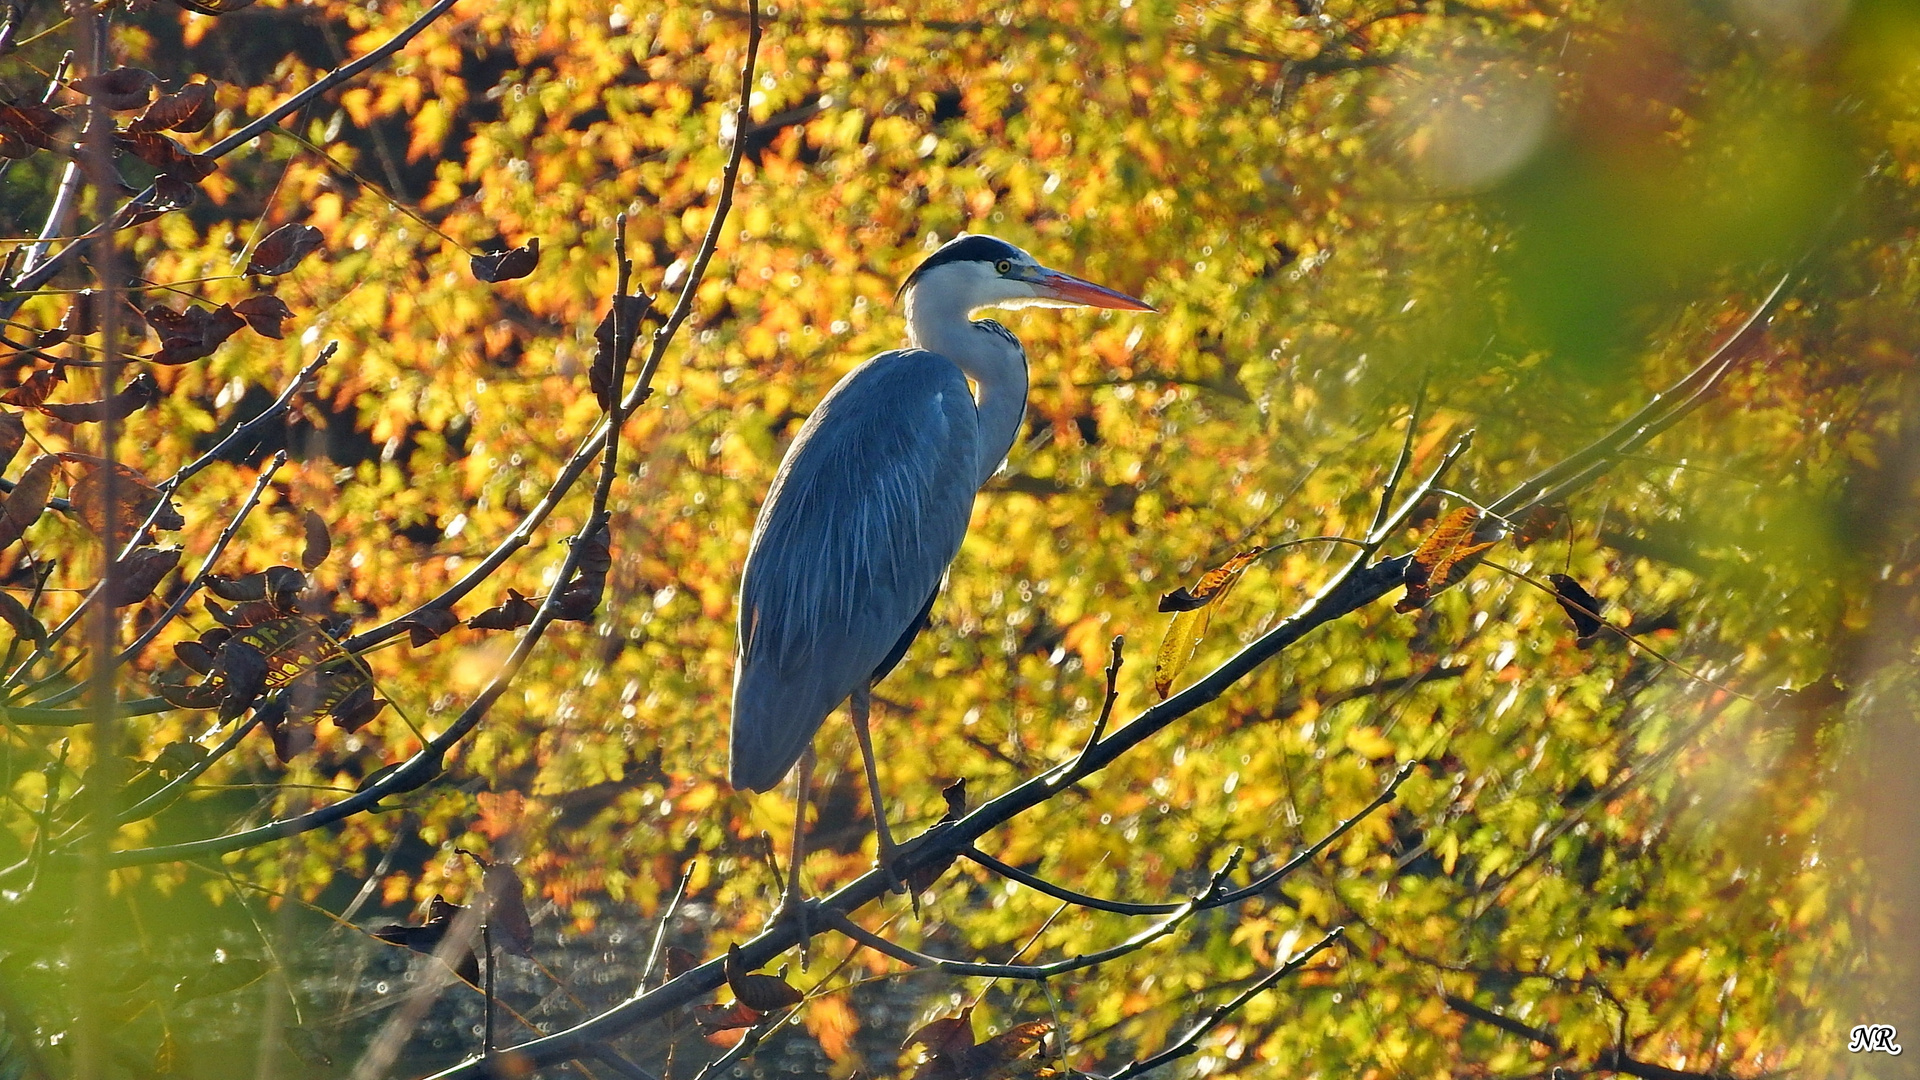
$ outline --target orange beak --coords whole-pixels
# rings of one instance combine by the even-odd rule
[[[1136,298],[1071,275],[1049,269],[1038,271],[1029,280],[1053,299],[1081,306],[1119,310],[1156,311],[1152,306]]]

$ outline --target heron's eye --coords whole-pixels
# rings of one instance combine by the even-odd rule
[[[997,262],[995,267],[997,272],[1003,275],[1009,273],[1012,268],[1012,263],[1008,260],[1003,259]]]

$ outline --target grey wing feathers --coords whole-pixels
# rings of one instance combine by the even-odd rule
[[[932,596],[963,539],[976,487],[979,436],[977,411],[962,374],[949,360],[921,349],[880,353],[842,379],[810,417],[786,455],[755,527],[742,580],[732,722],[730,779],[734,786],[765,791],[778,783],[798,759],[827,715],[880,666]]]

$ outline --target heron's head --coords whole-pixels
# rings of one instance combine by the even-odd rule
[[[1016,246],[988,235],[962,235],[941,246],[916,267],[900,288],[900,298],[908,298],[917,293],[937,293],[950,304],[968,312],[987,307],[1092,307],[1128,310],[1154,311],[1150,305],[1130,296],[1047,267]]]

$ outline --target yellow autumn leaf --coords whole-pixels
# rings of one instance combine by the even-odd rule
[[[1181,588],[1162,597],[1159,610],[1175,613],[1161,644],[1156,660],[1154,682],[1157,694],[1163,700],[1190,661],[1208,626],[1211,608],[1227,595],[1248,566],[1267,549],[1257,547],[1235,555],[1221,566],[1208,570],[1192,589]]]
[[[1190,661],[1200,638],[1204,635],[1210,616],[1210,608],[1203,607],[1192,611],[1185,611],[1175,614],[1163,639],[1156,659],[1154,681],[1156,693],[1162,700],[1167,697],[1172,685]]]
[[[1384,736],[1377,726],[1366,726],[1349,730],[1345,741],[1348,748],[1366,758],[1376,760],[1393,757],[1396,750],[1395,744]]]

